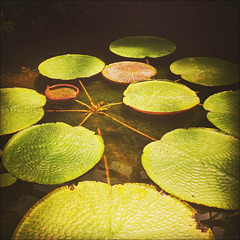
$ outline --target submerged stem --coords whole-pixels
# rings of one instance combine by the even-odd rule
[[[90,101],[92,106],[95,106],[91,98],[86,89],[80,79],[79,82],[83,89],[85,93]]]
[[[109,107],[122,104],[122,102],[117,102],[119,103],[112,103],[104,105],[99,108],[100,111],[103,110],[107,110]],[[105,109],[105,108],[106,108],[107,109]]]
[[[155,141],[157,140],[148,135],[134,128],[119,120],[108,114],[104,112],[98,112],[100,113],[108,117],[109,117],[115,121],[134,131],[154,141]]]
[[[94,112],[90,112],[83,120],[78,126],[81,126],[93,113]]]
[[[104,162],[106,173],[107,178],[107,182],[110,186],[111,185],[110,182],[109,171],[107,161],[107,159],[104,153],[103,156]],[[97,128],[97,130],[98,134],[102,137],[101,133],[100,128]]]
[[[91,107],[85,103],[75,99],[75,101],[79,103],[84,106],[85,106],[90,109],[91,109]]]
[[[70,110],[45,110],[48,112],[81,112],[88,113],[91,111],[87,110],[81,110],[74,109]]]

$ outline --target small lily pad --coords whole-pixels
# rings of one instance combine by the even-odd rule
[[[85,182],[79,182],[77,186],[73,185],[70,187],[64,186],[55,190],[44,197],[33,206],[25,215],[15,230],[13,235],[13,239],[200,239],[213,239],[213,233],[209,228],[205,233],[197,228],[197,223],[193,216],[196,212],[189,205],[176,198],[159,193],[153,186],[142,184],[128,184],[111,186],[104,183],[87,181]]]
[[[161,140],[150,143],[143,149],[142,162],[143,166],[149,177],[165,191],[187,201],[205,205],[210,207],[214,207],[231,210],[239,209],[239,139],[230,135],[224,134],[215,129],[201,128],[191,128],[189,129],[176,129],[164,135]]]
[[[170,65],[170,69],[174,74],[179,75],[185,80],[198,84],[202,85],[211,86],[215,86],[228,85],[236,83],[239,81],[239,66],[231,62],[224,60],[216,58],[202,57],[190,57],[182,59],[176,61]]]
[[[12,175],[22,180],[44,184],[59,184],[76,178],[93,168],[103,155],[104,146],[102,138],[91,131],[83,127],[73,127],[67,124],[59,122],[60,123],[50,123],[35,125],[12,136],[3,150],[2,160],[5,167]]]
[[[118,62],[110,64],[106,66],[105,67],[102,72],[103,76],[109,80],[118,83],[127,84],[148,79],[149,79],[157,73],[157,70],[152,66],[148,64],[139,62],[131,62],[126,61],[122,62]]]
[[[16,178],[9,173],[3,173],[1,174],[0,175],[0,187],[7,187],[11,185],[17,181],[17,178]]]
[[[168,80],[156,80],[139,82],[130,84],[124,93],[123,103],[138,111],[150,114],[170,114],[182,112],[190,109],[200,103],[200,100],[195,92],[184,85],[179,83],[172,82]]]
[[[143,58],[147,57],[154,58],[162,57],[168,55],[172,53],[176,50],[176,45],[172,42],[166,39],[157,37],[149,36],[128,36],[130,37],[126,37],[118,39],[111,43],[109,47],[110,51],[111,51],[116,54],[124,57],[133,58]]]
[[[31,89],[23,88],[2,88],[0,91],[1,101],[0,108],[1,116],[0,131],[0,135],[9,134],[21,130],[30,126],[36,123],[41,120],[44,115],[44,111],[42,107],[46,104],[46,98],[44,95],[40,94],[35,91]]]
[[[90,77],[100,72],[101,72],[105,65],[105,63],[99,59],[95,57],[87,55],[73,54],[65,54],[67,55],[62,55],[53,57],[46,60],[41,63],[38,68],[40,73],[45,76],[50,78],[57,79],[66,80],[70,80],[79,78],[83,78]]]
[[[212,95],[206,99],[203,105],[204,109],[209,111],[207,115],[208,120],[213,123],[216,127],[223,131],[227,133],[238,137],[240,136],[239,129],[239,116],[240,118],[239,111],[240,92],[239,90],[237,91],[226,91],[218,93]]]
[[[68,84],[56,84],[58,85],[47,86],[46,91],[45,89],[45,94],[48,99],[53,100],[59,101],[70,100],[74,99],[79,93],[79,90],[76,86]]]

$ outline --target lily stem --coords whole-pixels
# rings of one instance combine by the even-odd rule
[[[86,89],[80,79],[79,82],[83,89],[85,93],[90,101],[92,106],[96,106],[95,105],[92,100]]]
[[[83,120],[78,126],[81,126],[93,113],[94,112],[90,112]]]
[[[74,109],[70,110],[45,110],[48,112],[81,112],[88,113],[91,111],[87,110],[81,110]]]
[[[150,139],[154,141],[155,141],[157,140],[152,137],[132,127],[123,122],[108,114],[104,112],[98,112],[100,113],[108,117],[109,117],[115,121],[132,130]]]
[[[104,162],[106,173],[107,178],[107,182],[110,186],[111,185],[110,181],[109,172],[107,161],[107,159],[104,153],[103,156]],[[97,130],[98,134],[102,137],[100,129],[101,128],[97,128]]]
[[[75,99],[75,101],[79,103],[84,106],[85,106],[90,109],[91,109],[91,107],[85,103]]]

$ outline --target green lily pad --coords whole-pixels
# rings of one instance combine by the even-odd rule
[[[239,90],[237,91],[226,91],[218,93],[212,95],[206,99],[203,105],[204,109],[209,111],[207,115],[208,120],[221,130],[227,133],[238,137],[240,136],[239,129],[239,106],[240,92]]]
[[[179,75],[184,79],[190,82],[197,84],[209,86],[215,86],[228,85],[236,83],[239,81],[239,66],[231,62],[224,60],[216,58],[202,57],[190,57],[182,59],[176,61],[170,65],[170,69],[174,74]]]
[[[142,164],[149,177],[165,191],[187,201],[208,206],[231,210],[235,209],[239,209],[239,140],[231,135],[224,134],[215,129],[201,128],[193,128],[189,129],[176,129],[164,135],[161,140],[150,143],[144,149],[142,157]]]
[[[149,36],[128,36],[130,37],[126,37],[118,39],[111,43],[109,47],[110,51],[111,51],[116,54],[124,57],[133,58],[143,58],[147,57],[154,58],[162,57],[168,55],[172,53],[176,50],[176,45],[172,42],[166,39],[157,37]]]
[[[14,232],[13,239],[213,239],[213,235],[210,229],[206,232],[202,232],[197,226],[196,220],[192,218],[195,213],[193,209],[187,204],[171,196],[163,195],[157,191],[151,186],[143,184],[128,184],[111,186],[105,183],[88,181],[79,183],[70,187],[64,186],[55,190],[47,195],[34,205],[24,216]]]
[[[17,181],[17,178],[16,178],[9,173],[3,173],[1,174],[0,175],[0,187],[6,187],[11,185]]]
[[[46,104],[46,98],[44,95],[40,94],[35,91],[31,89],[23,88],[2,88],[0,91],[1,100],[0,109],[1,118],[0,129],[0,135],[9,134],[21,130],[30,126],[36,123],[41,120],[44,115],[44,111],[42,107]]]
[[[3,151],[2,160],[5,167],[12,175],[22,180],[44,184],[59,184],[76,178],[90,170],[101,158],[103,154],[104,146],[102,138],[91,131],[83,127],[73,127],[67,124],[59,122],[60,123],[50,123],[35,125],[16,134],[9,140]]]
[[[38,68],[40,73],[45,76],[50,78],[57,79],[66,80],[70,80],[79,78],[83,78],[90,77],[100,72],[101,72],[105,65],[105,63],[99,59],[95,57],[87,55],[73,54],[65,54],[67,55],[62,55],[53,57],[46,60],[41,63]]]
[[[127,105],[138,111],[150,114],[170,114],[177,113],[188,110],[200,103],[200,101],[196,93],[192,90],[182,84],[169,81],[164,79],[162,80],[158,80],[139,82],[130,84],[124,92],[123,102]]]

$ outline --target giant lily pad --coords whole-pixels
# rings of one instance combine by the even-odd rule
[[[78,78],[83,78],[90,77],[100,72],[101,72],[105,65],[105,63],[99,59],[95,57],[87,55],[73,54],[65,54],[67,55],[62,55],[53,57],[46,60],[41,63],[38,68],[40,73],[45,76],[50,78],[57,79],[66,80],[70,80]]]
[[[211,96],[206,99],[203,105],[204,108],[210,112],[207,113],[207,117],[209,120],[211,122],[217,127],[223,131],[229,134],[239,137],[239,106],[240,92],[239,90],[237,91],[226,91],[211,95]]]
[[[102,157],[104,146],[102,138],[91,131],[83,127],[72,127],[67,124],[58,122],[60,123],[51,123],[35,125],[16,134],[9,140],[3,151],[2,160],[5,167],[12,175],[20,179],[32,182],[36,182],[42,184],[59,184],[73,179],[83,174],[92,168]]]
[[[126,37],[118,39],[111,43],[109,47],[110,51],[111,51],[116,54],[124,57],[133,58],[143,58],[147,57],[154,58],[162,57],[170,54],[174,52],[176,48],[176,45],[172,42],[166,39],[157,37],[149,36],[128,36],[130,37]]]
[[[30,126],[38,122],[44,115],[44,111],[42,107],[46,104],[46,98],[44,95],[40,94],[33,90],[24,88],[2,88],[0,91],[1,101],[0,108],[1,112],[0,135],[9,134],[21,130]]]
[[[0,176],[0,187],[7,187],[11,185],[17,181],[17,178],[13,177],[10,173],[1,173]]]
[[[111,81],[118,83],[128,84],[134,82],[149,79],[157,73],[157,70],[152,66],[148,64],[139,62],[130,62],[125,61],[123,62],[118,62],[107,65],[103,70],[102,73],[104,77]]]
[[[116,185],[112,186],[99,182],[89,182],[81,182],[76,186],[69,187],[65,186],[57,189],[47,195],[34,205],[25,215],[14,232],[13,239],[213,239],[213,235],[210,228],[206,233],[197,228],[197,222],[192,218],[195,212],[190,206],[173,197],[162,195],[151,186],[142,184],[134,184]]]
[[[228,61],[216,58],[202,57],[190,57],[182,59],[176,61],[170,65],[170,69],[174,74],[181,75],[182,78],[190,82],[202,85],[211,86],[215,86],[228,85],[233,84],[239,81],[239,67],[235,64]]]
[[[224,134],[214,129],[200,128],[193,128],[191,129],[176,129],[164,135],[161,140],[150,143],[144,149],[142,157],[142,164],[149,177],[164,190],[184,200],[212,207],[227,209],[239,209],[239,140],[231,135]]]
[[[152,81],[148,81],[133,83],[129,85],[124,94],[123,102],[134,109],[145,113],[152,114],[169,114],[176,113],[188,110],[193,107],[200,103],[200,101],[196,93],[184,85],[166,80],[154,80]]]

